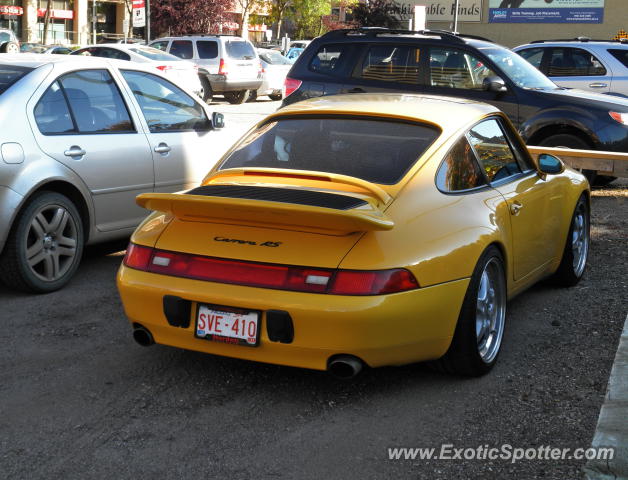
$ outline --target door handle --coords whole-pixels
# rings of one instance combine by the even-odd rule
[[[171,147],[170,147],[165,143],[163,142],[158,145],[159,146],[154,147],[154,151],[161,154],[165,154],[171,151]]]
[[[74,145],[69,148],[69,149],[64,151],[64,155],[70,157],[81,157],[85,155],[86,151],[79,146]]]
[[[511,214],[515,216],[519,214],[520,210],[523,208],[523,204],[517,201],[516,201],[511,204],[510,209]]]
[[[605,88],[609,85],[608,84],[599,82],[595,82],[595,83],[588,84],[590,88]]]
[[[367,93],[361,88],[353,88],[349,90],[348,89],[347,93]]]

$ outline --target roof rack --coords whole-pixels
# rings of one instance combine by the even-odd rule
[[[444,30],[418,30],[420,31],[397,29],[392,29],[381,27],[360,27],[362,28],[333,30],[323,35],[326,38],[332,38],[352,35],[368,37],[376,37],[382,35],[424,35],[428,36],[432,35],[437,36],[444,40],[450,40],[456,43],[465,43],[463,39],[466,38],[481,40],[490,42],[491,40],[483,37],[472,35],[466,35]]]
[[[605,39],[592,39],[588,37],[584,36],[579,36],[579,37],[567,39],[540,40],[535,40],[528,43],[533,44],[541,43],[564,42],[572,42],[577,41],[586,43],[587,42],[611,42],[624,43],[628,43],[628,38],[612,39],[613,40]]]

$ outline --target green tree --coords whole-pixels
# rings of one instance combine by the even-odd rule
[[[320,35],[324,32],[323,17],[331,13],[331,0],[292,0],[292,7],[291,17],[296,25],[295,34],[295,38],[312,38]]]

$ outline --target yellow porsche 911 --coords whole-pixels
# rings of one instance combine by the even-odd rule
[[[496,363],[504,332],[507,300],[543,278],[552,276],[559,285],[572,286],[583,276],[589,248],[589,187],[585,178],[552,155],[542,154],[535,161],[507,118],[493,106],[457,99],[398,94],[326,96],[297,103],[266,117],[229,150],[198,188],[174,194],[150,193],[138,196],[137,203],[153,212],[135,231],[118,275],[118,288],[136,340],[143,345],[156,343],[249,360],[329,371],[344,378],[357,374],[364,365],[374,367],[432,360],[448,373],[481,376]]]

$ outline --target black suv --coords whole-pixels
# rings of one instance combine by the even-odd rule
[[[535,145],[628,152],[628,100],[612,96],[560,88],[518,55],[507,49],[482,38],[455,34],[443,31],[410,31],[370,28],[366,29],[332,31],[314,40],[299,57],[289,73],[285,83],[286,95],[282,106],[307,98],[341,93],[408,92],[461,97],[493,104],[507,114],[528,144]],[[594,172],[589,172],[591,180]]]

